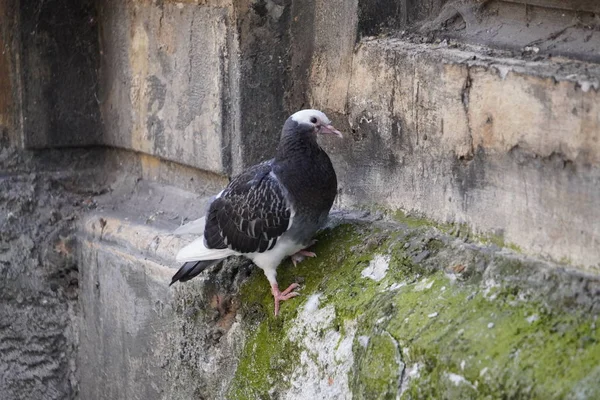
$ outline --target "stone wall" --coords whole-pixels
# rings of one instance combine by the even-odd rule
[[[98,68],[101,57],[98,38],[98,21],[93,0],[80,1],[66,0],[47,2],[32,0],[18,0],[18,23],[12,33],[19,35],[18,60],[18,81],[21,94],[22,132],[22,143],[29,148],[93,145],[102,143],[102,125],[98,105]]]
[[[329,141],[323,144],[330,151],[340,177],[339,207],[373,206],[404,210],[443,222],[467,224],[474,232],[520,248],[524,252],[562,261],[579,268],[598,270],[600,235],[597,224],[585,223],[598,218],[599,145],[598,66],[574,59],[569,60],[498,49],[483,49],[456,41],[458,28],[439,31],[442,22],[421,24],[431,16],[481,20],[488,15],[520,15],[512,6],[499,2],[468,7],[462,2],[390,3],[387,12],[375,2],[343,1],[160,3],[132,2],[102,3],[99,7],[102,54],[100,103],[104,124],[103,143],[142,152],[227,176],[273,154],[282,121],[294,110],[308,106],[323,109],[348,135],[344,142]],[[432,32],[423,37],[412,34],[420,25]],[[546,31],[530,31],[527,36],[532,40]],[[595,35],[591,26],[581,35]]]
[[[600,231],[600,79],[597,8],[594,1],[514,0],[499,1],[249,0],[165,1],[134,0],[56,1],[0,0],[0,185],[6,189],[0,193],[0,267],[2,272],[0,390],[11,398],[224,398],[395,398],[503,396],[513,398],[597,398]],[[345,140],[324,139],[322,144],[331,156],[340,181],[337,208],[366,210],[334,217],[335,223],[319,237],[318,258],[293,269],[285,262],[280,274],[283,283],[301,282],[303,296],[283,305],[281,318],[273,318],[270,292],[262,273],[242,260],[233,260],[184,285],[168,287],[175,252],[188,240],[169,234],[178,224],[202,214],[208,197],[218,192],[237,171],[273,155],[283,121],[296,109],[320,107],[345,134]],[[68,150],[64,147],[94,147],[86,150]]]
[[[7,51],[1,65],[24,71],[20,80],[6,80],[4,92],[5,125],[20,122],[20,107],[24,116],[20,141],[29,147],[101,144],[140,152],[193,167],[229,176],[273,154],[282,122],[294,110],[305,107],[321,107],[349,134],[343,143],[324,143],[333,155],[341,179],[340,206],[378,206],[412,212],[443,222],[465,223],[477,234],[491,235],[524,251],[587,269],[598,269],[600,231],[587,221],[597,219],[599,150],[598,65],[587,61],[595,49],[574,40],[581,37],[594,43],[594,6],[581,6],[579,24],[563,26],[548,9],[511,2],[392,2],[386,10],[376,2],[298,1],[292,2],[146,2],[142,1],[83,3],[74,8],[63,2],[36,8],[36,3],[21,2],[19,62]],[[503,27],[511,22],[534,44],[519,52],[505,47],[508,30],[485,42],[500,47],[480,48],[470,44],[475,27]],[[581,51],[555,49],[571,56],[571,60],[551,57],[553,27],[560,28],[554,40],[560,42],[562,31]],[[518,25],[524,17],[537,21],[534,28]],[[61,28],[60,17],[72,22],[67,30]],[[569,5],[562,14],[576,19]],[[22,102],[12,100],[21,93]]]
[[[96,196],[97,210],[85,216],[80,225],[79,261],[86,266],[81,275],[82,313],[79,359],[81,398],[112,399],[142,396],[159,399],[268,399],[477,398],[596,398],[598,394],[600,336],[595,322],[600,311],[600,280],[489,245],[483,247],[427,221],[399,216],[392,220],[370,213],[333,213],[329,227],[317,237],[316,258],[304,261],[296,267],[286,260],[277,271],[280,284],[301,283],[301,296],[282,304],[280,316],[274,317],[270,289],[262,271],[242,259],[231,260],[189,282],[167,287],[174,270],[171,261],[178,249],[192,238],[172,236],[178,217],[191,216],[207,199],[200,189],[196,195],[142,180],[133,186],[126,181],[112,187],[119,193]],[[138,215],[130,211],[143,203],[145,212]]]
[[[9,0],[2,0],[0,5],[0,51],[0,144],[5,147],[11,144],[15,145],[20,144],[19,140],[20,112],[20,102],[16,56],[19,35],[15,33],[15,29],[17,18],[16,6],[15,1]]]
[[[75,399],[78,393],[79,379],[76,360],[78,351],[79,323],[79,262],[76,257],[76,235],[74,223],[82,211],[89,211],[92,206],[91,198],[96,192],[92,177],[101,164],[103,153],[72,152],[60,151],[31,154],[0,146],[0,391],[2,399]]]
[[[289,113],[286,100],[293,84],[288,71],[290,53],[288,32],[291,4],[215,1],[199,4],[192,2],[108,2],[100,4],[102,57],[100,106],[105,124],[104,144],[143,152],[168,160],[223,174],[230,174],[271,155],[277,143],[279,126]]]

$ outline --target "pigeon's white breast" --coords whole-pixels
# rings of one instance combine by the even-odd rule
[[[287,235],[283,234],[279,239],[273,248],[262,253],[252,253],[245,255],[249,258],[258,266],[265,271],[272,269],[276,269],[283,259],[294,254],[303,249],[303,245],[291,240]]]

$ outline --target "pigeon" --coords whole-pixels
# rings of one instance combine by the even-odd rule
[[[306,257],[315,257],[315,253],[305,250],[314,243],[313,236],[326,222],[337,193],[337,177],[329,156],[317,143],[317,134],[328,134],[343,137],[323,112],[312,109],[305,109],[295,113],[288,118],[283,126],[280,141],[274,158],[251,167],[232,179],[225,189],[215,196],[210,202],[206,216],[182,226],[173,233],[178,234],[196,234],[201,236],[180,250],[176,257],[177,262],[184,263],[172,279],[172,283],[189,281],[207,268],[230,256],[245,256],[263,271],[271,286],[271,291],[274,298],[274,315],[278,316],[280,303],[298,295],[294,290],[300,286],[296,282],[281,292],[276,277],[277,266],[287,257],[291,257],[294,264]]]

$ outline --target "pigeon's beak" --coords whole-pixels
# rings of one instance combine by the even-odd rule
[[[340,138],[344,138],[343,137],[342,133],[337,130],[333,125],[326,125],[322,126],[319,132],[319,133],[324,134],[333,134]]]

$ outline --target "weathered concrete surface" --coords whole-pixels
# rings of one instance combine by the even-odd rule
[[[595,398],[598,394],[599,335],[595,324],[600,310],[600,283],[596,277],[568,272],[557,266],[525,258],[495,246],[481,247],[461,238],[450,236],[422,220],[406,218],[393,220],[337,213],[330,228],[319,236],[316,259],[305,261],[294,269],[288,261],[281,266],[279,276],[281,283],[301,282],[302,296],[283,304],[281,317],[273,318],[271,292],[261,271],[238,259],[186,283],[169,288],[174,253],[190,238],[177,238],[168,233],[182,220],[204,207],[205,197],[141,180],[133,187],[127,182],[111,185],[114,193],[95,197],[97,209],[80,224],[79,251],[82,284],[79,364],[81,398],[116,399],[137,396],[168,399],[319,398],[421,398],[426,397],[469,398],[487,396],[491,398]],[[142,200],[146,206],[141,214],[131,212]],[[165,204],[179,204],[177,211],[160,209]]]
[[[224,154],[229,148],[227,123],[224,119],[223,108],[228,98],[229,49],[228,42],[233,32],[230,27],[231,6],[226,2],[210,2],[206,4],[166,2],[108,1],[101,4],[99,14],[102,24],[101,46],[102,56],[101,79],[101,107],[105,129],[104,144],[142,152],[206,170],[224,173],[226,169]]]
[[[125,399],[137,396],[168,399],[281,398],[376,398],[471,397],[550,398],[597,398],[600,336],[595,325],[600,308],[600,283],[597,277],[568,271],[555,264],[530,259],[492,245],[480,246],[462,234],[457,238],[423,220],[399,216],[393,221],[374,215],[336,214],[330,228],[318,237],[317,259],[307,260],[294,269],[288,261],[280,269],[279,278],[283,285],[296,281],[302,284],[302,296],[283,304],[281,317],[274,319],[270,291],[262,272],[243,260],[233,260],[184,285],[167,287],[174,269],[174,253],[190,239],[173,237],[169,232],[185,220],[199,216],[207,198],[225,183],[221,177],[142,155],[103,152],[51,153],[52,163],[42,153],[29,162],[45,169],[34,175],[20,173],[36,169],[3,150],[6,185],[3,206],[14,213],[2,222],[2,270],[6,277],[1,301],[3,350],[1,354],[2,389],[7,398],[70,398]],[[85,174],[75,178],[62,172],[74,160],[77,171],[103,171],[100,182]],[[67,229],[80,212],[70,206],[77,203],[86,213],[75,234]]]
[[[230,267],[201,280],[200,288],[193,288],[186,298],[177,297],[178,289],[167,287],[174,270],[170,266],[176,253],[187,241],[168,234],[178,224],[206,208],[206,195],[215,193],[217,181],[206,180],[201,184],[198,171],[173,165],[178,178],[169,174],[168,163],[143,157],[139,166],[123,155],[113,160],[130,172],[113,182],[110,193],[95,197],[96,210],[80,224],[78,255],[81,264],[87,266],[80,274],[81,306],[78,362],[81,398],[108,399],[125,399],[138,397],[158,399],[222,398],[234,374],[235,362],[241,342],[234,338],[243,334],[234,325],[235,310],[229,310],[228,305],[245,273],[236,275],[238,268],[231,262]],[[165,180],[185,185],[196,193],[158,183]],[[220,337],[227,331],[231,340],[227,342]],[[226,308],[225,316],[219,315]]]
[[[278,143],[282,125],[290,114],[297,110],[305,93],[305,82],[296,79],[293,68],[303,68],[309,66],[298,59],[307,54],[312,45],[310,38],[305,41],[294,41],[290,34],[296,24],[310,23],[312,10],[312,0],[281,0],[245,1],[234,2],[239,46],[239,80],[237,88],[238,92],[233,94],[233,101],[239,101],[235,130],[232,136],[231,151],[232,173],[239,173],[246,167],[272,157]],[[293,10],[308,18],[305,20],[297,20],[298,14],[292,15]],[[233,109],[232,117],[236,117],[236,113]]]
[[[564,1],[556,0],[507,0],[467,1],[459,0],[447,2],[431,19],[420,26],[419,31],[424,34],[431,34],[443,38],[453,38],[470,43],[511,50],[521,54],[532,54],[537,57],[551,55],[596,62],[600,62],[600,35],[597,16],[600,11],[599,2],[592,0]]]
[[[15,35],[16,15],[18,15],[15,11],[17,6],[14,0],[2,0],[0,3],[0,147],[8,147],[10,144],[17,145],[21,139],[20,132],[20,105],[19,82],[17,70],[16,56],[18,51],[17,40],[18,35]]]
[[[42,5],[38,20],[32,12],[20,21],[20,32],[33,31],[19,43],[23,70],[23,135],[27,146],[100,144],[132,150],[226,176],[273,155],[282,122],[295,109],[312,105],[323,109],[353,137],[344,143],[327,143],[341,174],[340,206],[380,206],[414,211],[441,222],[467,223],[475,231],[499,236],[526,252],[598,271],[600,235],[597,224],[586,223],[598,218],[600,143],[599,101],[600,71],[597,64],[557,59],[546,55],[558,39],[546,39],[542,50],[518,53],[438,41],[435,37],[465,37],[496,25],[513,30],[530,20],[537,28],[524,26],[523,36],[542,46],[536,37],[565,26],[554,10],[541,8],[539,1],[531,10],[513,2],[394,1],[383,7],[380,2],[315,0],[242,2],[215,0],[204,2],[104,1],[92,9],[88,1],[77,8],[86,17],[64,32],[55,24],[61,9]],[[590,32],[590,47],[597,32],[586,8],[576,28]],[[87,46],[99,32],[99,59],[93,54],[96,44]],[[79,78],[59,81],[59,70]],[[87,81],[82,100],[72,93],[83,87],[81,81]],[[508,30],[493,37],[510,42]],[[60,53],[69,48],[78,55],[71,59]],[[392,34],[375,40],[364,37],[371,34]],[[424,37],[410,33],[420,28],[429,35]],[[22,11],[30,11],[32,4],[21,2]],[[583,52],[595,49],[568,43]],[[589,37],[571,30],[566,36]],[[501,19],[512,17],[514,22],[503,24]],[[466,20],[464,32],[457,18]],[[556,16],[544,21],[544,12]],[[462,32],[452,36],[449,28]],[[448,17],[438,22],[435,15]]]
[[[199,281],[199,287],[191,288],[186,297],[177,296],[178,290],[167,286],[174,270],[165,266],[169,261],[154,262],[167,254],[170,260],[182,242],[153,228],[133,225],[116,219],[95,217],[86,223],[86,237],[80,244],[80,258],[87,267],[81,278],[82,291],[89,294],[81,298],[81,310],[80,351],[78,357],[82,398],[107,399],[126,399],[138,396],[155,399],[199,398],[204,399],[223,398],[235,371],[236,360],[243,338],[239,323],[235,322],[235,309],[229,310],[230,303],[239,283],[232,280],[232,272],[227,270]],[[142,263],[136,250],[145,255]]]
[[[425,228],[408,231],[399,226],[342,226],[320,236],[316,252],[322,256],[296,268],[282,269],[282,282],[303,281],[303,297],[285,304],[281,320],[270,317],[268,293],[259,291],[260,280],[255,276],[242,290],[242,316],[246,311],[256,313],[256,302],[261,305],[267,317],[258,323],[247,340],[230,393],[231,398],[405,398],[409,399],[430,398],[594,398],[598,393],[598,349],[596,321],[598,306],[598,282],[575,289],[571,280],[564,281],[564,272],[510,255],[473,247],[452,239],[441,237]],[[579,372],[574,371],[583,365],[587,366]]]
[[[97,188],[91,178],[93,169],[98,167],[99,153],[69,152],[52,152],[41,154],[23,153],[0,145],[0,397],[7,400],[18,399],[73,399],[77,397],[78,379],[75,362],[78,346],[77,302],[78,294],[78,265],[75,253],[75,239],[72,227],[80,212],[93,206],[90,198]]]
[[[472,46],[420,43],[423,38],[408,33],[400,38],[358,39],[362,36],[409,28],[448,9],[477,11],[479,20],[488,14],[467,7],[470,2],[392,2],[386,11],[371,1],[307,1],[290,2],[224,2],[190,3],[106,2],[100,9],[103,54],[101,96],[106,144],[131,149],[213,172],[230,175],[273,154],[282,122],[292,110],[311,105],[325,110],[352,138],[342,143],[326,143],[338,168],[341,184],[340,207],[377,206],[414,211],[441,222],[467,223],[475,232],[494,235],[524,251],[591,270],[599,270],[600,228],[585,221],[598,220],[600,147],[599,72],[598,65],[544,57],[540,59]],[[547,30],[555,26],[548,20],[543,28]],[[539,10],[531,18],[542,18]]]
[[[383,33],[387,33],[408,28],[423,20],[437,16],[440,10],[447,0],[423,0],[419,1],[405,0],[396,0],[392,1],[378,0],[358,0],[358,9],[356,13],[359,17],[358,28],[358,33],[360,37],[367,36],[375,36]]]
[[[105,252],[96,245],[83,242],[79,261],[86,267],[81,276],[80,288],[86,294],[81,303],[81,328],[79,332],[81,345],[78,355],[79,376],[81,383],[80,398],[98,399],[159,398],[166,382],[161,378],[164,355],[158,352],[168,341],[166,334],[173,322],[169,294],[164,285],[168,272],[149,261],[141,262],[128,254],[117,251]]]
[[[289,6],[278,2],[233,2],[229,1],[181,2],[105,1],[100,7],[99,17],[102,23],[101,107],[105,130],[103,144],[134,150],[194,167],[223,174],[230,174],[270,156],[276,147],[282,123],[290,112],[285,106],[291,83],[287,70],[289,53],[288,46]]]
[[[341,193],[338,204],[346,207],[374,203],[387,207],[415,210],[437,220],[466,223],[477,231],[499,234],[525,251],[598,271],[600,255],[600,225],[586,222],[598,220],[600,196],[600,96],[598,90],[600,71],[597,65],[555,61],[531,62],[484,56],[475,49],[413,43],[395,39],[363,40],[355,53],[340,65],[334,62],[329,70],[317,62],[312,77],[312,102],[333,114],[351,133],[351,140],[331,144],[328,148],[341,179]]]
[[[507,15],[473,25],[459,12],[421,37],[410,26],[444,9],[445,1],[246,1],[164,2],[98,1],[17,2],[21,16],[1,25],[1,39],[10,51],[0,54],[1,157],[8,162],[2,210],[6,209],[0,252],[4,281],[0,313],[2,342],[0,388],[12,397],[51,398],[90,398],[217,398],[422,397],[598,398],[598,288],[600,176],[598,65],[548,57],[551,46],[570,47],[551,38],[519,54],[441,40],[445,22],[460,30],[463,17],[467,35],[499,23]],[[349,136],[345,142],[325,141],[341,179],[338,206],[408,210],[454,226],[431,227],[427,221],[402,218],[400,223],[370,220],[345,224],[323,234],[316,250],[321,256],[294,269],[285,264],[280,273],[281,282],[301,281],[305,296],[284,304],[281,319],[272,319],[272,299],[262,273],[237,260],[187,284],[168,289],[174,254],[184,242],[167,234],[182,220],[199,216],[207,195],[215,194],[226,182],[225,176],[272,155],[283,119],[293,110],[308,106],[322,107]],[[33,146],[106,144],[111,152],[83,153],[71,170],[94,168],[106,183],[100,191],[93,179],[47,180],[14,169],[19,163],[4,147],[7,126],[11,142]],[[475,230],[499,245],[558,260],[579,271],[472,242],[463,232]],[[53,226],[69,227],[72,207],[94,209],[79,226],[75,263],[70,232],[55,232]],[[559,40],[598,35],[588,13],[558,36]],[[17,1],[0,0],[0,22],[4,22]],[[76,282],[71,277],[78,266],[83,289],[75,315]],[[596,49],[594,41],[578,49]],[[530,14],[539,23],[543,14]]]
[[[33,0],[18,0],[18,13],[12,15],[19,21],[14,27],[13,34],[18,35],[19,69],[18,79],[21,84],[22,140],[18,143],[30,148],[40,148],[101,144],[102,126],[98,104],[97,89],[98,82],[97,73],[99,65],[100,53],[98,43],[98,23],[94,0],[63,0],[48,2]]]

